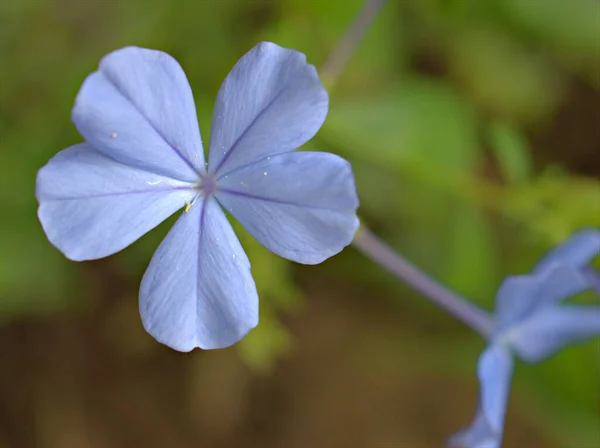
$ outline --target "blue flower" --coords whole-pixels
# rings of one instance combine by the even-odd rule
[[[314,66],[307,64],[304,54],[269,43],[260,43],[239,60],[221,86],[215,105],[207,164],[205,161],[192,92],[181,66],[164,52],[132,47],[120,49],[103,58],[98,70],[86,78],[78,94],[71,117],[86,142],[61,150],[37,175],[38,215],[49,241],[73,261],[88,260],[107,256],[122,250],[178,210],[185,209],[152,258],[140,285],[139,307],[144,328],[160,342],[180,351],[221,348],[241,340],[258,322],[258,296],[247,257],[223,210],[227,210],[263,245],[280,256],[304,264],[317,264],[339,252],[350,243],[359,224],[356,214],[358,202],[350,163],[333,154],[318,152],[292,152],[313,137],[324,122],[328,109],[328,94],[320,82]]]
[[[563,300],[583,291],[597,287],[597,272],[588,266],[589,262],[600,253],[600,230],[582,230],[563,244],[547,254],[534,268],[532,274],[508,277],[497,292],[494,330],[488,346],[479,359],[477,373],[481,388],[478,412],[472,426],[450,438],[450,447],[473,448],[499,448],[501,444],[505,414],[513,369],[513,353],[526,362],[533,363],[538,362],[554,354],[567,345],[585,340],[600,334],[600,306],[561,304]]]

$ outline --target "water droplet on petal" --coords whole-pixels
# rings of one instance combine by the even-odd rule
[[[267,172],[264,172],[263,175],[266,176],[267,176]]]
[[[235,259],[236,258],[235,254],[232,254],[232,258]]]
[[[114,138],[113,139],[117,137],[117,133],[116,132],[112,132],[110,135],[110,138]]]

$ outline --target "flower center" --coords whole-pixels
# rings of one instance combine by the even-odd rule
[[[213,194],[214,194],[217,188],[217,181],[213,176],[209,175],[204,175],[201,179],[199,186],[200,191],[204,197],[208,197]]]

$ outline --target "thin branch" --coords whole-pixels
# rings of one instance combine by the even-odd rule
[[[324,84],[330,88],[337,80],[343,71],[363,36],[371,23],[385,4],[387,0],[367,0],[362,9],[341,40],[331,53],[329,57],[323,65],[320,71]]]
[[[379,239],[370,231],[361,225],[353,242],[354,246],[373,261],[422,294],[433,303],[439,306],[458,319],[476,331],[486,339],[490,337],[492,326],[492,318],[487,312],[444,287],[414,266]]]

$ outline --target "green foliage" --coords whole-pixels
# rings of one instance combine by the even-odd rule
[[[240,354],[249,367],[258,372],[263,373],[270,373],[275,365],[275,361],[280,357],[290,352],[292,345],[292,340],[290,335],[286,328],[279,322],[276,317],[266,312],[264,306],[261,310],[261,324],[251,331],[239,344]]]
[[[401,169],[410,165],[412,169],[419,170],[423,176],[444,174],[454,180],[457,175],[468,172],[474,167],[477,157],[477,123],[473,108],[447,82],[426,78],[415,78],[404,82],[401,87],[390,86],[390,89],[377,96],[342,100],[336,101],[337,107],[332,110],[320,136],[338,145],[342,151],[350,156],[360,158],[372,163],[377,163],[389,169]]]
[[[516,128],[505,122],[495,122],[490,124],[489,131],[489,141],[500,169],[503,179],[512,184],[525,184],[530,178],[532,169],[531,164],[531,157],[525,136]]]

